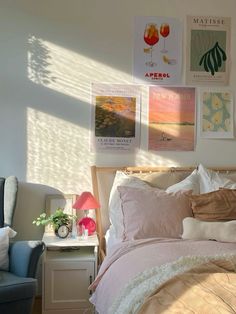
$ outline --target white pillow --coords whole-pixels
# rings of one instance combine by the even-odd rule
[[[200,186],[200,193],[206,193],[211,192],[217,190],[221,187],[233,189],[236,189],[236,182],[235,182],[222,174],[220,174],[212,170],[205,168],[201,163],[198,167],[199,180]]]
[[[171,192],[175,193],[181,190],[192,190],[192,194],[199,194],[200,192],[199,176],[196,168],[190,175],[183,180],[171,186],[166,189],[166,192]]]
[[[188,217],[183,219],[183,232],[182,237],[183,239],[200,240],[214,240],[222,242],[236,242],[236,220],[229,221],[225,222],[211,222],[201,221],[195,218]]]
[[[0,228],[0,270],[4,270],[7,271],[9,267],[9,258],[8,254],[9,244],[9,238],[13,238],[17,233],[12,229],[9,227],[2,227],[4,228]]]
[[[116,174],[110,194],[109,201],[109,211],[110,221],[113,226],[115,231],[115,235],[117,239],[123,239],[124,228],[122,208],[121,207],[121,202],[120,195],[117,189],[117,186],[125,186],[141,188],[150,188],[150,186],[146,183],[140,179],[136,177],[128,175],[121,171],[117,171]]]

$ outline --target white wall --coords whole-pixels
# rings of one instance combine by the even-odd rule
[[[44,194],[53,192],[78,193],[84,190],[91,190],[90,164],[105,165],[194,165],[201,162],[206,165],[222,166],[235,164],[236,144],[235,140],[205,140],[197,138],[196,150],[192,152],[147,152],[147,130],[145,124],[147,116],[147,100],[144,96],[143,104],[141,149],[137,153],[117,154],[104,153],[94,154],[89,152],[90,100],[90,82],[132,83],[133,16],[175,16],[185,23],[186,15],[210,15],[231,17],[232,26],[231,45],[232,58],[236,55],[235,31],[236,27],[236,0],[85,0],[43,0],[39,1],[29,0],[0,0],[0,148],[0,176],[15,174],[20,179],[20,190],[14,225],[18,232],[18,237],[24,239],[41,237],[42,229],[32,226],[31,222],[44,208]],[[236,63],[233,58],[231,67],[230,88],[234,91],[236,83]]]

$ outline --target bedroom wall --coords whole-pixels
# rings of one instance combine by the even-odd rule
[[[236,22],[236,0],[144,0],[101,0],[97,1],[91,0],[43,0],[39,1],[27,0],[0,0],[0,7],[0,81],[0,143],[1,147],[0,160],[0,176],[16,175],[20,181],[18,204],[14,222],[14,226],[18,233],[18,238],[24,239],[41,238],[43,230],[32,225],[32,220],[44,210],[44,196],[48,193],[74,193],[78,194],[84,190],[91,190],[90,167],[93,164],[108,166],[115,165],[194,165],[200,163],[217,166],[235,165],[236,140],[206,140],[197,138],[195,152],[151,152],[147,150],[147,99],[144,93],[142,119],[141,148],[136,153],[91,153],[89,149],[90,105],[90,82],[132,83],[133,16],[170,16],[179,18],[184,24],[186,15],[211,15],[231,17],[232,27],[231,41],[232,47],[232,57],[236,55],[236,42],[235,38]],[[234,92],[236,84],[236,61],[232,59],[229,88]]]

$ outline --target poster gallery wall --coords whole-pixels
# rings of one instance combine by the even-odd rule
[[[146,122],[148,126],[147,149],[151,151],[194,151],[196,146],[198,137],[209,139],[234,139],[234,123],[233,94],[229,87],[230,41],[231,19],[226,17],[204,16],[186,16],[187,42],[186,61],[182,60],[183,39],[183,25],[178,19],[167,17],[135,17],[134,26],[133,82],[137,85],[126,85],[93,83],[91,91],[92,95],[91,136],[91,151],[113,151],[126,152],[140,147],[141,115],[142,107],[148,106],[148,118]],[[147,103],[142,102],[142,84],[149,85]],[[182,84],[182,63],[185,63],[186,86]],[[206,88],[197,88],[202,85]]]

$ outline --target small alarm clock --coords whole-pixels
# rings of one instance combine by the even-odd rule
[[[66,238],[69,234],[70,231],[68,226],[65,224],[63,224],[58,228],[57,233],[58,237],[62,238]]]

